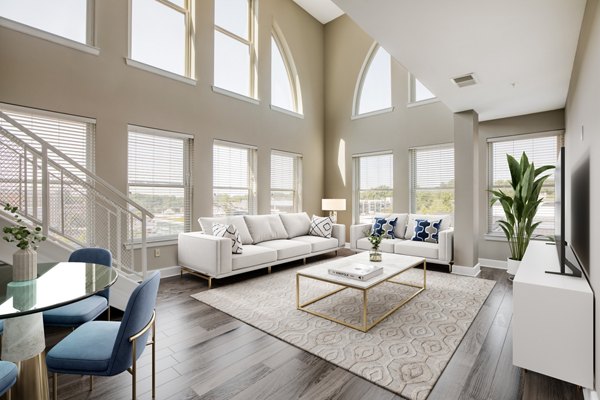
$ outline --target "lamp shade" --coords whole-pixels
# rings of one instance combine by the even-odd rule
[[[346,199],[322,199],[322,210],[327,211],[345,211],[346,209]]]

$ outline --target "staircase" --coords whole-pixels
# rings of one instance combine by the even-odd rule
[[[60,256],[81,247],[102,247],[110,250],[113,256],[113,267],[119,270],[121,285],[125,284],[126,288],[115,287],[114,292],[126,292],[138,281],[145,278],[147,271],[147,245],[146,232],[148,220],[155,216],[92,172],[82,166],[0,110],[0,227],[10,223],[10,215],[3,211],[3,206],[8,203],[18,207],[25,222],[31,226],[39,225],[47,239],[39,249],[40,255],[59,261],[66,260]],[[0,246],[0,260],[7,261],[14,250],[9,250],[4,246]],[[113,298],[111,289],[111,304],[123,309],[127,300]]]

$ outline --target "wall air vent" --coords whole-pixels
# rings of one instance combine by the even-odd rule
[[[451,79],[458,87],[462,87],[469,86],[476,84],[477,82],[473,73],[468,74],[452,78]]]

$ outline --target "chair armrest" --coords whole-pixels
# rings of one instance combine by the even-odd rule
[[[346,226],[343,224],[333,224],[332,237],[333,238],[337,238],[338,240],[338,245],[339,247],[343,247],[345,246],[346,236],[346,229],[345,231]]]
[[[439,232],[438,236],[439,252],[438,258],[441,261],[450,263],[453,259],[453,238],[454,228],[450,228]]]
[[[218,237],[207,235],[201,232],[190,232],[186,233],[180,233],[178,237],[178,265],[189,268],[213,277],[217,277],[222,274],[232,271],[232,266],[231,239]]]
[[[365,232],[371,228],[371,224],[366,223],[364,224],[359,224],[351,225],[350,230],[350,248],[356,251],[357,247],[357,240],[358,240],[366,236]]]

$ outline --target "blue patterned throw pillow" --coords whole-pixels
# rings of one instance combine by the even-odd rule
[[[394,230],[397,222],[397,218],[391,219],[380,217],[375,217],[371,230],[371,234],[377,235],[379,236],[383,235],[384,239],[385,238],[395,239]]]
[[[411,240],[416,241],[426,242],[433,243],[438,243],[439,232],[442,220],[441,219],[437,220],[417,219],[415,221],[416,223],[413,235]]]

